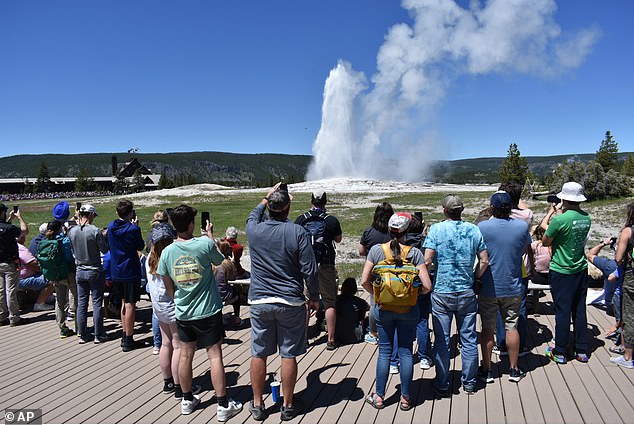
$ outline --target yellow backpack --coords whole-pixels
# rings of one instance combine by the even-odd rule
[[[373,288],[374,298],[380,309],[400,313],[406,313],[416,304],[419,291],[418,285],[414,286],[419,276],[419,270],[406,258],[411,248],[410,246],[403,246],[401,250],[402,265],[398,266],[390,248],[390,242],[380,244],[386,259],[378,263],[373,268]]]

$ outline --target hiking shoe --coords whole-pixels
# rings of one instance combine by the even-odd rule
[[[369,333],[365,335],[364,340],[365,342],[369,344],[376,345],[378,344],[378,338]]]
[[[508,356],[508,350],[506,346],[502,346],[494,345],[494,346],[492,350],[493,353],[499,356]]]
[[[553,349],[554,348],[550,346],[545,350],[545,354],[547,358],[558,364],[565,364],[568,362],[563,354],[556,354]]]
[[[575,355],[575,359],[580,362],[585,363],[587,363],[589,360],[589,356],[585,353],[576,353]]]
[[[184,400],[181,401],[181,411],[182,415],[188,415],[192,413],[198,405],[200,403],[200,399],[196,396],[194,396],[192,401]]]
[[[526,373],[526,372],[522,371],[519,367],[515,369],[511,368],[509,371],[509,381],[513,382],[518,383],[522,380],[521,379],[525,377]]]
[[[331,351],[335,350],[338,346],[337,342],[335,341],[328,341],[326,345],[326,349],[329,351]]]
[[[217,406],[217,419],[221,422],[225,422],[234,416],[241,412],[243,407],[241,403],[229,398],[227,407]]]
[[[37,303],[33,305],[33,307],[32,311],[37,312],[46,311],[50,311],[55,309],[55,307],[56,306],[44,303],[39,304]]]
[[[399,366],[397,365],[390,365],[389,369],[389,373],[392,374],[398,374],[399,372]]]
[[[281,420],[286,421],[290,420],[303,413],[303,402],[299,399],[295,399],[293,405],[289,407],[283,405],[280,410],[281,410]]]
[[[488,384],[495,383],[492,371],[489,369],[484,370],[481,366],[479,372],[479,377],[483,380]]]
[[[623,356],[620,356],[616,357],[612,357],[610,358],[610,362],[614,363],[620,366],[630,369],[634,369],[634,361],[632,360],[626,360]]]
[[[183,394],[182,389],[179,384],[179,386],[175,386],[174,391],[174,398],[177,399],[181,399],[183,398]],[[200,385],[194,384],[192,385],[192,389],[191,391],[193,395],[197,395],[198,394],[202,391],[202,387]]]
[[[25,324],[29,323],[29,319],[21,317],[10,321],[10,325],[11,327],[24,325]]]
[[[251,413],[252,417],[255,421],[263,421],[267,419],[268,415],[266,411],[265,405],[263,404],[259,406],[255,406],[252,400],[249,405],[249,412]]]
[[[61,327],[59,335],[60,339],[64,339],[71,336],[75,335],[75,332],[72,330],[66,327],[62,328]]]
[[[428,370],[433,366],[433,362],[431,361],[427,358],[424,357],[420,359],[420,368],[423,370]]]

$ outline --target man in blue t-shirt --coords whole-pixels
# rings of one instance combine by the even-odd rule
[[[483,355],[482,374],[488,384],[493,382],[490,367],[498,311],[500,311],[506,332],[506,345],[508,349],[510,366],[509,373],[509,381],[518,382],[526,375],[517,365],[519,353],[520,339],[518,329],[518,324],[522,299],[522,256],[526,251],[532,264],[531,239],[527,222],[510,218],[512,204],[510,195],[504,191],[497,191],[491,196],[492,218],[478,224],[489,254],[489,266],[481,278],[482,287],[478,301],[482,324],[481,345]]]
[[[450,360],[449,343],[451,335],[451,323],[455,315],[461,341],[462,373],[463,389],[468,393],[474,393],[476,385],[478,360],[476,324],[477,304],[474,288],[474,264],[477,256],[479,264],[475,272],[475,277],[481,277],[488,264],[487,249],[479,229],[473,224],[462,221],[461,215],[464,208],[462,200],[458,196],[448,195],[443,199],[442,206],[448,220],[432,225],[423,244],[425,251],[425,263],[429,266],[433,261],[436,265],[435,280],[431,297],[433,325],[435,340],[433,351],[435,356],[436,372],[435,388],[437,395],[444,397],[449,395],[449,368]]]

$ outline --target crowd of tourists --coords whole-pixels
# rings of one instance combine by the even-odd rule
[[[0,202],[6,202],[24,200],[55,199],[82,198],[106,196],[112,196],[116,194],[111,191],[75,191],[53,192],[47,191],[49,192],[24,193],[4,194],[0,194]]]
[[[324,330],[327,351],[352,343],[378,344],[375,387],[364,400],[378,410],[385,406],[388,374],[400,374],[400,410],[413,408],[410,391],[416,361],[424,371],[435,367],[434,392],[439,399],[450,395],[450,342],[455,318],[460,350],[462,391],[470,395],[495,380],[491,357],[508,355],[508,380],[518,384],[526,375],[517,360],[531,351],[526,323],[529,282],[550,285],[555,315],[554,337],[544,354],[559,365],[573,360],[587,364],[592,353],[586,315],[589,261],[604,272],[604,302],[616,319],[609,336],[615,340],[613,363],[633,370],[634,276],[631,266],[634,241],[634,203],[628,205],[625,223],[619,235],[585,250],[592,219],[580,206],[586,200],[580,183],[567,182],[539,222],[521,199],[522,186],[512,183],[502,184],[473,224],[463,220],[464,203],[458,195],[447,195],[440,204],[445,220],[428,226],[420,212],[395,211],[388,202],[377,205],[371,226],[362,233],[358,255],[366,257],[359,285],[370,294],[370,304],[357,295],[357,280],[350,276],[338,284],[336,244],[343,240],[342,223],[327,211],[327,193],[318,190],[311,194],[311,209],[294,220],[288,220],[292,199],[285,185],[276,184],[248,216],[245,229],[250,257],[250,271],[245,270],[240,261],[244,248],[238,241],[238,229],[229,226],[223,238],[215,238],[213,225],[204,212],[197,223],[197,209],[184,205],[155,213],[145,240],[132,202],[123,199],[115,206],[118,217],[102,230],[93,224],[97,211],[92,204],[77,205],[73,218],[66,200],[54,205],[51,221],[43,224],[27,249],[24,245],[28,227],[18,207],[10,210],[0,202],[0,325],[18,326],[28,321],[21,317],[16,293],[20,287],[38,292],[34,311],[54,310],[60,338],[78,335],[79,344],[108,341],[103,325],[105,291],[110,305],[120,306],[122,352],[137,348],[134,338],[136,306],[144,290],[151,295],[155,349],[164,380],[163,392],[180,400],[182,415],[191,414],[200,403],[200,387],[192,383],[192,367],[195,349],[205,347],[217,403],[217,419],[223,423],[244,409],[240,402],[228,397],[222,350],[225,329],[242,327],[240,289],[232,283],[237,279],[247,281],[251,340],[250,380],[254,396],[247,407],[254,420],[263,421],[270,414],[264,403],[268,358],[279,352],[281,359],[281,382],[280,420],[290,420],[304,412],[303,402],[293,394],[298,374],[297,358],[306,352],[310,339]],[[607,245],[616,250],[612,259],[598,255]],[[93,329],[87,327],[88,302],[92,299]],[[232,306],[232,312],[223,316],[223,306]]]

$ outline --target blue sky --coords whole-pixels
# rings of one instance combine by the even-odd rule
[[[364,0],[274,1],[47,1],[3,0],[0,4],[0,141],[5,156],[24,153],[122,152],[134,147],[145,153],[212,150],[245,153],[264,152],[310,154],[321,125],[324,84],[332,68],[342,59],[367,77],[370,90],[377,70],[377,54],[391,26],[400,23],[413,24],[413,16],[395,1]],[[555,73],[522,72],[506,69],[484,73],[456,73],[446,80],[443,93],[424,114],[425,148],[436,158],[451,159],[505,155],[510,142],[517,142],[523,155],[545,155],[595,152],[606,130],[611,130],[622,151],[634,151],[634,24],[634,1],[567,0],[558,2],[553,17],[564,35],[590,28],[596,36],[580,63]],[[438,63],[437,69],[445,70],[452,65]],[[465,8],[469,1],[458,1]]]

